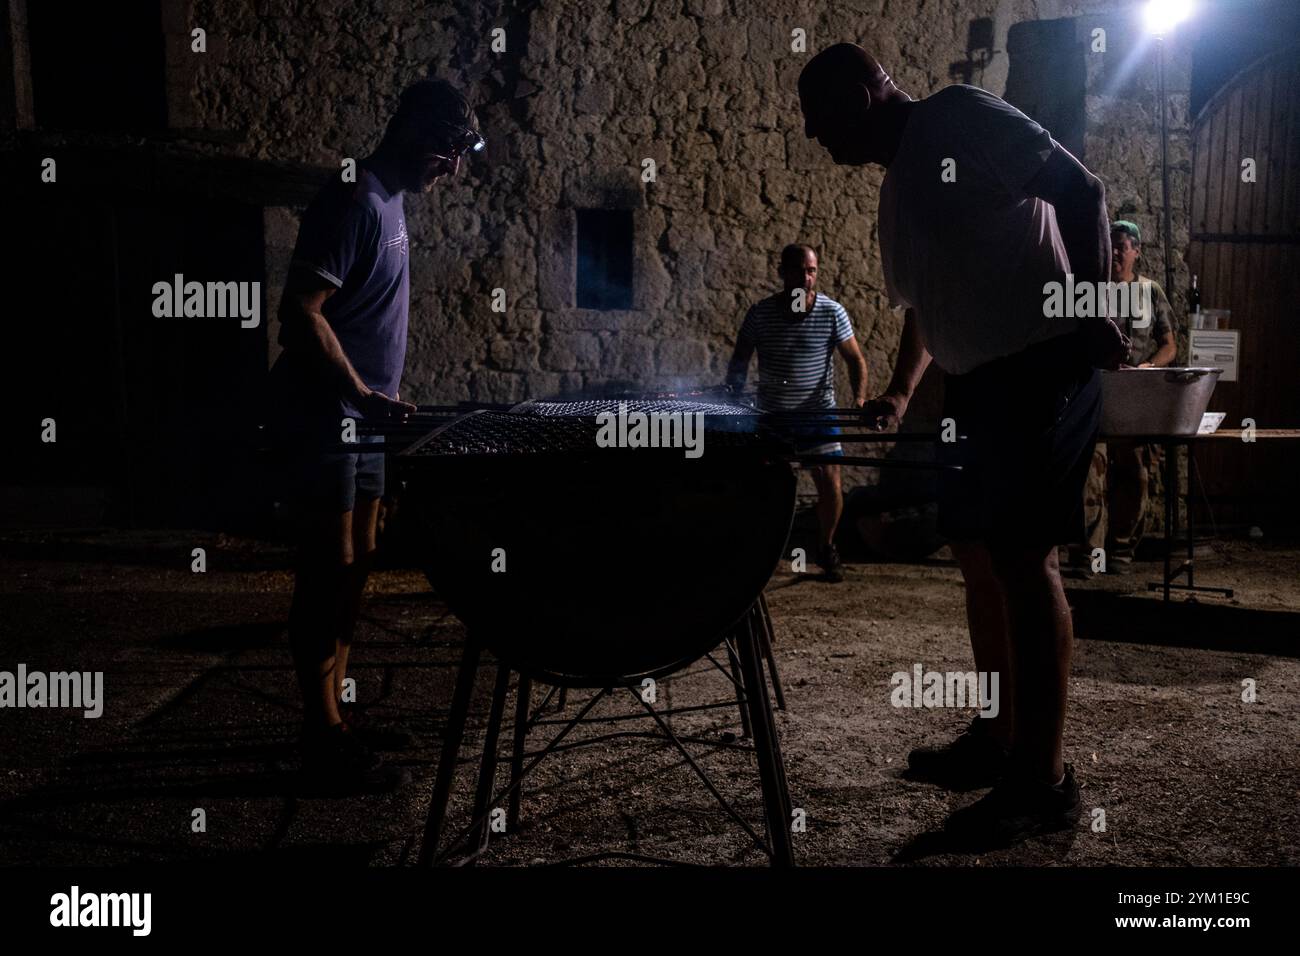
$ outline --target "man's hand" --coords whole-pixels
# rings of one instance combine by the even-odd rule
[[[1119,328],[1112,319],[1089,319],[1081,323],[1080,332],[1086,357],[1093,367],[1115,371],[1126,362],[1132,342]]]
[[[932,358],[922,340],[917,319],[913,308],[908,308],[905,313],[899,352],[892,378],[885,392],[876,398],[863,404],[864,422],[868,427],[881,431],[897,431],[911,398]]]
[[[866,426],[879,431],[896,431],[900,425],[908,405],[908,400],[899,393],[886,393],[862,405]]]
[[[402,421],[410,414],[417,411],[417,406],[411,403],[403,401],[398,398],[391,398],[381,392],[374,390],[369,390],[357,399],[357,406],[366,420],[393,420]]]

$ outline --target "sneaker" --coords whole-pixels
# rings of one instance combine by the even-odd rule
[[[1071,829],[1082,815],[1081,793],[1071,766],[1067,763],[1063,780],[1054,786],[1019,775],[1010,775],[987,795],[975,803],[953,813],[945,823],[944,833],[960,849],[978,852],[1011,846],[1033,837]]]
[[[975,716],[969,728],[948,745],[938,748],[916,748],[908,754],[908,779],[933,783],[950,790],[963,791],[993,786],[1005,775],[1009,761],[1009,751],[992,737],[983,718]]]
[[[843,567],[838,551],[834,544],[824,546],[821,550],[818,563],[822,567],[824,580],[830,583],[839,583],[844,580]]]
[[[340,705],[339,710],[345,727],[355,735],[359,741],[371,750],[382,751],[396,751],[410,749],[415,743],[413,735],[405,729],[376,723],[366,712],[353,705]]]
[[[339,724],[322,731],[312,731],[304,734],[301,745],[303,780],[312,787],[321,789],[334,795],[383,792],[393,790],[409,782],[409,773],[403,769],[386,766],[379,756],[343,725]]]

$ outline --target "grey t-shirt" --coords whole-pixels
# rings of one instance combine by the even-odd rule
[[[1131,346],[1127,363],[1135,366],[1151,360],[1159,349],[1164,336],[1173,330],[1173,315],[1171,306],[1161,286],[1157,282],[1139,274],[1135,280],[1142,285],[1149,284],[1153,314],[1145,324],[1141,321],[1146,315],[1117,319],[1131,339]]]
[[[362,168],[355,184],[334,179],[316,196],[303,215],[291,266],[308,270],[338,288],[324,303],[322,310],[350,362],[366,385],[393,398],[397,393],[403,370],[407,339],[409,290],[409,245],[401,193],[390,194],[378,177]],[[359,418],[359,410],[344,396],[319,396],[319,401],[304,404]],[[298,358],[287,348],[280,361],[300,368]],[[296,380],[302,385],[310,376],[299,375]]]
[[[963,374],[983,364],[1075,329],[1075,321],[1045,318],[1044,283],[1064,281],[1069,265],[1052,206],[1024,191],[1054,149],[1054,141],[1043,127],[993,94],[972,86],[954,85],[917,102],[909,115],[896,156],[889,166],[879,194],[879,237],[884,277],[891,304],[914,308],[922,339],[938,366],[950,374]]]

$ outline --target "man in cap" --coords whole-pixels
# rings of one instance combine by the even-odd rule
[[[1091,577],[1093,554],[1103,548],[1108,573],[1128,574],[1143,535],[1148,502],[1149,471],[1161,452],[1158,445],[1111,440],[1096,445],[1084,493],[1084,551],[1073,554],[1071,573],[1078,577]],[[1141,235],[1137,223],[1119,219],[1111,224],[1111,280],[1138,291],[1125,299],[1131,306],[1119,319],[1132,343],[1124,365],[1137,368],[1161,368],[1173,363],[1177,354],[1172,308],[1161,285],[1136,270],[1141,251]]]

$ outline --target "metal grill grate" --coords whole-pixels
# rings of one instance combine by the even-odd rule
[[[707,415],[724,415],[753,414],[754,410],[748,407],[731,404],[664,399],[594,399],[570,402],[533,401],[517,407],[515,411],[533,415],[550,416],[594,416],[605,412],[618,413],[620,404],[626,406],[628,412],[643,412],[647,414],[700,413]]]
[[[618,414],[620,404],[625,405],[628,413],[733,416],[725,419],[705,418],[705,448],[737,448],[753,446],[756,418],[752,409],[735,405],[674,400],[600,399],[574,402],[528,402],[509,411],[484,411],[468,415],[427,436],[411,448],[407,454],[423,456],[452,455],[523,455],[588,453],[598,451],[597,437],[600,427],[595,417],[602,413]]]

